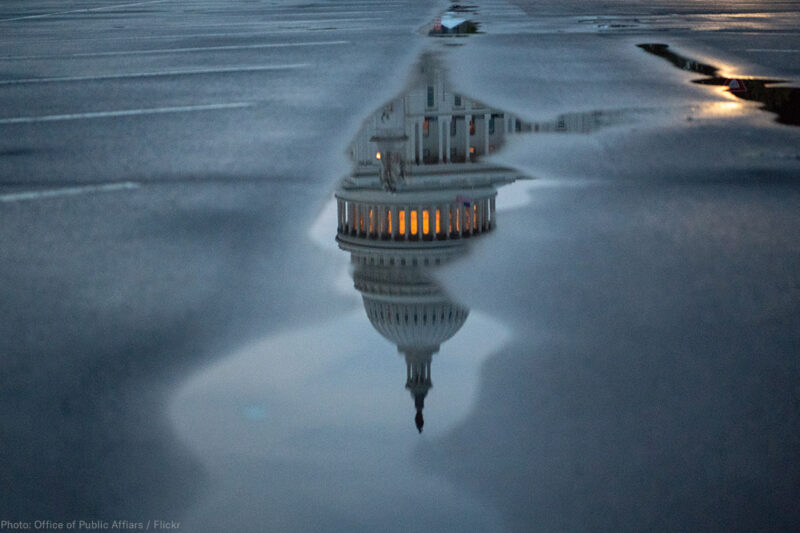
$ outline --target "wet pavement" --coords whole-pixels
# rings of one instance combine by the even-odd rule
[[[178,521],[182,531],[432,531],[791,530],[800,520],[800,360],[800,132],[797,128],[798,15],[792,3],[608,2],[505,2],[420,6],[412,2],[168,2],[11,2],[0,7],[0,234],[1,472],[0,521],[129,521],[155,528],[155,520]]]
[[[700,73],[708,77],[692,81],[699,84],[726,87],[729,93],[741,99],[759,102],[764,105],[760,109],[776,114],[778,123],[794,126],[800,126],[800,89],[793,87],[775,87],[776,84],[786,83],[787,80],[772,79],[746,78],[728,78],[719,76],[719,69],[681,56],[671,51],[668,45],[660,44],[640,44],[641,48],[655,55],[666,59],[676,67],[687,71]]]

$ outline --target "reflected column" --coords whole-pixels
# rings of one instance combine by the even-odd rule
[[[489,155],[489,127],[491,118],[491,114],[484,114],[484,152],[483,150],[484,155]]]
[[[418,134],[417,140],[418,139],[417,145],[418,153],[418,164],[424,164],[423,151],[423,122],[417,122],[418,126],[417,130]]]
[[[452,115],[448,115],[445,122],[446,126],[445,127],[445,160],[449,162],[451,158],[451,131],[453,118]]]
[[[438,134],[438,162],[441,163],[444,161],[443,154],[444,156],[443,135],[443,128],[444,122],[441,116],[437,116]]]
[[[465,162],[468,162],[470,157],[470,124],[472,119],[472,115],[465,115]]]

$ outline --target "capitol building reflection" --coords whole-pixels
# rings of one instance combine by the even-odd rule
[[[406,386],[414,400],[416,428],[422,432],[424,400],[432,387],[431,366],[433,356],[443,343],[455,335],[467,320],[469,310],[451,299],[433,278],[432,273],[436,267],[465,254],[470,240],[491,232],[496,226],[495,200],[498,187],[521,177],[514,170],[484,162],[481,157],[500,148],[506,135],[521,131],[530,131],[530,126],[508,114],[452,92],[435,56],[427,55],[421,59],[418,77],[407,92],[390,102],[368,119],[351,147],[351,153],[356,165],[355,171],[343,180],[337,192],[337,241],[340,248],[350,253],[355,287],[362,295],[367,315],[374,328],[396,346],[406,361]]]

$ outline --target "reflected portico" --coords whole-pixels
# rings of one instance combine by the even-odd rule
[[[365,310],[372,325],[381,335],[395,345],[406,361],[406,387],[414,400],[416,428],[422,432],[424,400],[432,387],[431,360],[442,344],[456,334],[466,321],[470,310],[451,299],[433,279],[432,269],[465,254],[467,240],[492,231],[496,225],[495,201],[497,188],[520,177],[514,170],[483,161],[481,157],[500,148],[506,135],[526,128],[513,116],[453,93],[435,56],[428,54],[422,58],[416,80],[405,94],[394,99],[368,119],[352,145],[351,154],[356,163],[355,171],[343,180],[337,192],[337,241],[341,249],[350,253],[355,287],[362,295]]]

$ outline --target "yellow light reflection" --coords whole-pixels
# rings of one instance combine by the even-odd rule
[[[375,157],[376,157],[377,160],[380,160],[381,158],[381,152],[377,152]]]
[[[725,90],[722,95],[727,99],[724,101],[711,102],[701,105],[693,117],[697,118],[731,117],[745,113],[748,104]]]

